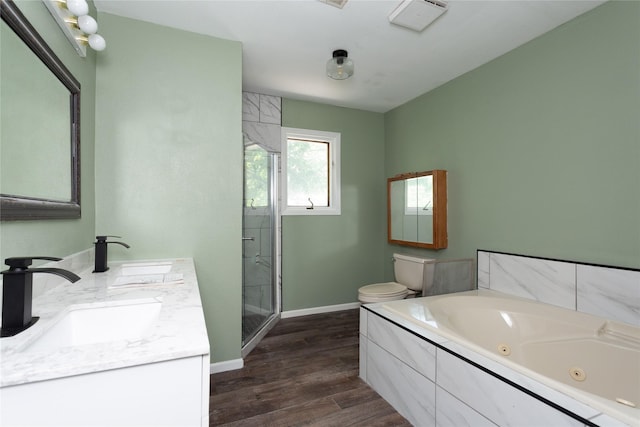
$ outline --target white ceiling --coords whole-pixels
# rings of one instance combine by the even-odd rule
[[[95,0],[96,7],[100,11],[190,31],[243,42],[243,90],[379,112],[385,112],[441,85],[503,54],[601,4],[605,0],[492,0],[450,0],[448,11],[420,34],[389,23],[388,16],[402,0],[349,0],[343,9],[314,0],[231,0]],[[325,65],[334,49],[346,49],[355,64],[355,75],[348,80],[336,81],[325,76]]]

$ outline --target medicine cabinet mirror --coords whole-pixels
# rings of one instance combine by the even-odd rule
[[[4,221],[13,220],[64,219],[80,218],[80,84],[41,37],[12,0],[0,0],[2,43],[0,66],[1,105],[0,186],[0,219]]]
[[[447,247],[447,198],[446,171],[442,170],[428,171],[402,174],[388,178],[387,187],[388,201],[387,205],[388,227],[388,243],[432,249],[442,249]]]

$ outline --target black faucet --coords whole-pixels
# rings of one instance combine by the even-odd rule
[[[95,249],[95,262],[94,269],[93,273],[106,272],[109,268],[107,265],[107,244],[114,243],[119,244],[127,248],[131,247],[125,243],[116,241],[112,241],[106,242],[108,237],[122,238],[119,236],[105,236],[96,236]]]
[[[33,257],[14,257],[5,259],[5,264],[9,266],[8,270],[0,272],[3,276],[2,326],[0,332],[0,337],[8,337],[13,336],[35,324],[39,317],[32,317],[32,285],[33,273],[50,273],[63,277],[73,283],[81,278],[70,271],[58,268],[29,268],[34,259],[60,261],[60,258],[39,256]]]

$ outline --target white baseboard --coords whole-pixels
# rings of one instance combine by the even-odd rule
[[[309,308],[296,310],[284,311],[281,314],[281,318],[288,318],[302,316],[339,311],[352,309],[359,308],[361,304],[358,301],[353,303],[349,303],[327,306]]]
[[[219,362],[217,362],[210,364],[210,374],[213,374],[223,372],[240,369],[244,367],[244,362],[242,358],[236,359]]]

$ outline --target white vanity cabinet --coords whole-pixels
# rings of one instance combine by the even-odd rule
[[[78,282],[56,284],[33,300],[34,315],[41,317],[34,325],[17,335],[0,340],[0,426],[194,426],[209,426],[209,359],[210,349],[194,264],[192,259],[179,259],[110,264],[110,269],[106,273],[94,274],[85,254],[81,252],[74,264],[81,278]],[[153,275],[148,271],[163,268],[162,280],[146,280]]]
[[[209,355],[167,361],[12,386],[0,388],[0,426],[84,426],[91,425],[114,426],[203,426],[208,425],[209,371]]]

